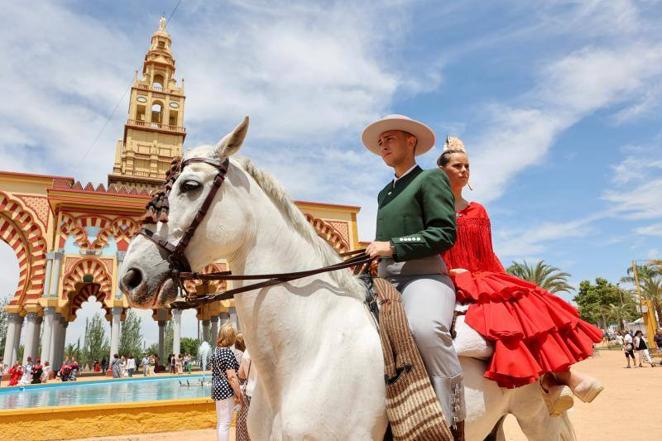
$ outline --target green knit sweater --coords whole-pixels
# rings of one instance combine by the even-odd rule
[[[446,174],[439,169],[423,170],[418,166],[395,183],[391,182],[379,193],[376,233],[376,241],[390,241],[395,248],[394,261],[404,261],[426,257],[438,254],[454,245],[456,235],[454,201]]]

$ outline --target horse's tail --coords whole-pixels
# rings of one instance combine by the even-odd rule
[[[559,417],[561,420],[560,441],[578,441],[572,424],[568,416],[567,411],[564,411]]]

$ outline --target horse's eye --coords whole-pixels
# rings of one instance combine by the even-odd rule
[[[203,186],[198,182],[193,180],[185,180],[180,186],[180,191],[184,193],[189,192],[191,192],[199,189]]]

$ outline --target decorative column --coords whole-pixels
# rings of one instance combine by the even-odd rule
[[[60,340],[60,335],[62,332],[62,328],[59,314],[55,313],[53,316],[52,333],[50,341],[50,346],[48,354],[48,360],[52,368],[56,370],[56,360],[58,351],[57,350],[58,344]]]
[[[227,323],[229,322],[230,318],[230,316],[228,312],[222,312],[218,315],[219,319],[219,324],[221,328]]]
[[[52,363],[53,369],[59,370],[63,362],[64,357],[64,353],[66,338],[66,329],[68,326],[68,321],[61,315],[57,315],[57,332],[55,338],[53,339],[52,358],[53,359]]]
[[[165,336],[166,320],[159,320],[158,323],[159,330],[158,335],[158,341],[159,359],[160,359],[159,363],[164,366],[167,360],[165,360]]]
[[[46,362],[52,363],[51,352],[53,332],[53,326],[55,310],[53,307],[47,307],[44,309],[43,326],[43,330],[41,344],[41,358],[42,364]]]
[[[64,359],[66,343],[66,335],[69,322],[63,316],[61,319],[61,341],[59,346],[60,354],[59,358],[60,362],[60,365],[62,365]]]
[[[204,341],[208,342],[213,347],[215,346],[211,344],[210,333],[210,320],[202,320],[202,335],[203,341]]]
[[[227,309],[229,309],[230,321],[235,329],[238,331],[240,330],[240,325],[235,307],[231,307]]]
[[[24,342],[24,349],[22,363],[26,364],[28,357],[32,358],[34,340],[34,336],[36,329],[36,324],[38,317],[37,313],[33,312],[29,312],[26,316],[26,332]]]
[[[119,348],[120,336],[120,324],[122,311],[122,307],[113,307],[112,310],[111,335],[111,339],[110,352],[109,360],[112,361],[114,354],[118,353]],[[110,367],[110,361],[109,364]]]
[[[45,273],[45,279],[44,283],[43,296],[46,297],[49,295],[50,289],[50,285],[52,273],[53,253],[47,253],[47,259]]]
[[[116,254],[117,265],[118,271],[120,270],[125,256],[126,252],[122,251],[118,251]],[[117,299],[121,299],[123,295],[122,291],[121,291],[119,283],[117,283],[117,286],[115,294],[115,298]]]
[[[182,310],[178,309],[172,309],[173,335],[173,346],[172,350],[174,355],[180,354],[181,329],[181,320]]]
[[[210,320],[211,322],[211,327],[210,344],[214,347],[215,347],[215,343],[218,337],[219,329],[219,321],[218,316],[212,316]]]
[[[58,293],[58,289],[60,273],[64,254],[63,252],[56,252],[52,254],[53,259],[51,277],[50,279],[48,296],[53,297],[57,297]]]
[[[34,361],[40,356],[39,351],[39,347],[41,331],[41,327],[43,320],[42,316],[37,315],[33,336],[32,351],[30,355]]]
[[[21,331],[23,319],[18,313],[11,313],[7,315],[7,323],[8,321],[5,343],[4,357],[3,358],[7,366],[12,367],[16,359],[18,348],[18,343],[20,340]]]

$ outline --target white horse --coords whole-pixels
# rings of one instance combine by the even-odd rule
[[[239,294],[234,298],[246,342],[259,375],[248,418],[250,435],[253,440],[382,440],[386,430],[384,368],[379,336],[364,300],[363,286],[347,271],[336,271]],[[234,274],[284,273],[316,268],[338,262],[340,258],[324,240],[320,238],[274,179],[258,169],[247,159],[231,158],[239,150],[247,131],[247,118],[215,146],[199,147],[187,154],[187,158],[205,158],[219,163],[231,157],[225,180],[184,254],[195,271],[210,263],[224,258]],[[550,441],[574,439],[567,417],[550,417],[536,384],[512,390],[499,389],[494,382],[483,379],[484,361],[462,357],[465,379],[467,409],[466,432],[468,440],[483,440],[492,433],[504,439],[499,427],[504,415],[513,414],[530,440]],[[120,272],[121,287],[135,307],[168,306],[175,296],[165,252],[153,242],[139,235],[132,240]],[[169,221],[151,227],[158,238],[177,243],[189,226],[210,189],[218,170],[209,164],[198,162],[187,165],[175,182],[169,195]]]

